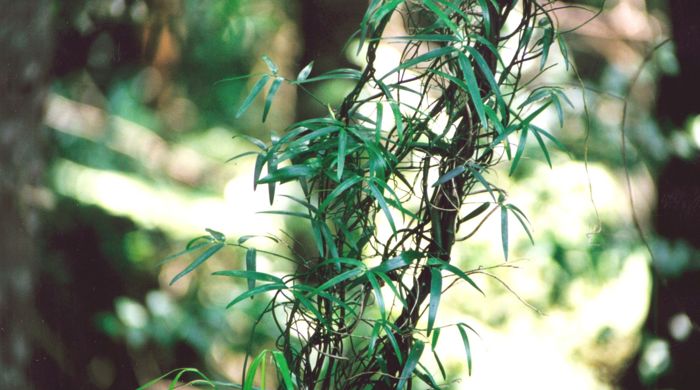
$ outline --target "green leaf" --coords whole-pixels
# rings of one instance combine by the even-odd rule
[[[467,87],[471,100],[483,127],[488,129],[488,122],[484,110],[484,106],[475,74],[470,62],[464,53],[459,53],[458,59]]]
[[[376,322],[373,326],[368,346],[368,354],[370,355],[374,355],[376,343],[379,335],[381,324],[381,322]]]
[[[224,242],[226,241],[226,237],[223,233],[213,230],[214,229],[205,228],[205,232],[206,230],[216,242]]]
[[[512,176],[516,169],[519,163],[525,149],[527,139],[528,131],[528,127],[524,127],[521,129],[521,133],[519,142],[518,147],[511,163],[511,167],[509,173],[510,176]]]
[[[258,182],[259,179],[261,175],[262,169],[265,163],[265,155],[261,154],[259,154],[256,159],[254,170],[254,178],[253,189],[255,190],[257,186]]]
[[[275,74],[276,76],[279,71],[279,70],[277,66],[267,55],[263,55],[262,58],[265,63],[274,76]]]
[[[246,252],[246,270],[250,272],[256,272],[256,257],[257,253],[255,248],[248,248]],[[255,286],[255,278],[248,278],[247,284],[248,290],[252,290]]]
[[[266,358],[268,350],[263,350],[253,361],[248,369],[245,380],[243,386],[243,390],[254,390],[253,384],[256,372],[258,367]]]
[[[297,217],[305,219],[311,219],[311,217],[307,214],[302,213],[298,212],[289,211],[281,210],[265,210],[257,212],[257,214],[267,214],[280,215]]]
[[[314,61],[312,61],[304,67],[299,73],[296,80],[297,82],[301,82],[306,81],[312,70],[314,63]]]
[[[376,275],[380,277],[391,290],[394,295],[399,301],[404,308],[408,307],[408,305],[406,301],[402,295],[399,292],[396,286],[393,281],[389,278],[389,276],[384,273],[375,273]]]
[[[345,79],[360,80],[363,73],[355,69],[347,68],[342,68],[330,71],[315,77],[309,78],[295,83],[302,84],[320,81],[341,79]]]
[[[414,261],[424,256],[420,253],[415,251],[407,251],[402,253],[398,256],[387,260],[383,262],[379,265],[369,269],[370,272],[379,273],[384,274],[400,268],[403,268],[409,265]]]
[[[424,343],[419,340],[415,340],[413,345],[410,351],[407,359],[401,374],[397,389],[404,389],[407,383],[411,378],[421,356],[424,349]]]
[[[480,165],[472,163],[468,163],[467,166],[471,173],[482,185],[490,194],[494,201],[496,201],[495,195],[489,182],[483,177],[479,171],[482,167]]]
[[[367,272],[367,277],[372,288],[376,303],[380,313],[382,319],[386,321],[386,309],[381,288],[374,274],[370,272]]]
[[[418,41],[427,42],[456,42],[460,40],[453,35],[441,34],[414,34],[416,35],[400,36],[386,36],[379,39],[389,42],[414,42]]]
[[[202,248],[212,243],[211,236],[202,236],[196,238],[192,240],[187,244],[186,249],[172,255],[170,255],[163,259],[159,261],[158,266],[162,265],[183,255],[197,250]],[[205,240],[206,241],[196,242],[201,240]]]
[[[536,139],[542,151],[546,161],[549,167],[552,168],[552,165],[549,153],[541,135],[536,131],[532,132]]]
[[[437,383],[434,378],[430,373],[428,369],[422,364],[418,361],[417,367],[414,371],[415,376],[422,381],[432,389],[435,390],[442,390],[443,388],[439,385]]]
[[[483,57],[476,49],[470,46],[466,46],[465,49],[470,55],[472,57],[479,68],[482,74],[491,88],[491,92],[496,96],[496,101],[503,117],[506,117],[507,106],[501,94],[499,86],[495,79],[494,75],[485,59]]]
[[[315,175],[318,169],[307,165],[291,165],[279,169],[268,175],[258,180],[258,184],[273,183],[277,182],[282,183],[302,177],[307,177]]]
[[[466,354],[467,358],[468,370],[469,376],[471,376],[472,370],[472,356],[468,336],[465,329],[466,325],[459,323],[457,326],[461,336]]]
[[[215,383],[210,380],[199,370],[195,368],[179,368],[170,371],[156,378],[151,380],[144,384],[138,387],[137,390],[145,390],[153,386],[159,382],[172,374],[176,372],[178,373],[175,377],[170,383],[169,388],[175,388],[179,383],[180,378],[186,373],[193,373],[204,379],[203,383],[208,384],[213,387],[215,387]]]
[[[534,246],[534,240],[528,226],[529,221],[523,212],[518,208],[515,205],[509,204],[505,206],[516,216],[516,217],[527,234],[531,242]]]
[[[451,53],[455,51],[455,48],[451,46],[446,46],[431,51],[404,62],[381,78],[384,79],[393,73],[399,70],[403,69],[407,69],[414,66],[426,61],[441,57]]]
[[[199,266],[224,247],[225,243],[216,243],[199,256],[182,271],[173,278],[169,284],[172,285],[178,280],[191,272]]]
[[[479,0],[482,16],[484,27],[484,35],[488,36],[489,35],[491,34],[491,22],[490,13],[488,9],[488,6],[485,0]]]
[[[446,380],[446,372],[444,367],[438,354],[433,349],[433,355],[442,376],[443,380]]]
[[[324,200],[319,207],[320,212],[322,212],[337,198],[345,191],[353,186],[358,183],[362,181],[362,177],[358,176],[354,176],[346,180],[336,187]]]
[[[485,294],[467,274],[463,271],[457,267],[443,260],[437,258],[431,257],[428,262],[429,265],[433,265],[435,264],[439,265],[444,269],[450,272],[464,280],[483,295],[485,296]]]
[[[440,336],[441,330],[440,328],[435,328],[437,329],[434,329],[433,335],[431,339],[431,347],[433,350],[435,349]]]
[[[277,161],[275,160],[274,155],[270,155],[267,164],[267,169],[268,177],[275,174],[277,170]],[[271,206],[274,201],[275,190],[276,186],[276,181],[271,181],[273,182],[268,183],[268,188],[269,200]]]
[[[562,34],[557,34],[557,40],[565,65],[567,72],[569,69],[570,63],[568,53],[568,48]]]
[[[365,273],[367,268],[361,268],[357,267],[359,268],[354,268],[344,272],[332,278],[320,285],[317,289],[317,291],[323,291],[336,285],[346,280],[356,277]]]
[[[271,282],[280,284],[284,283],[282,279],[273,275],[249,270],[245,271],[241,270],[226,270],[214,272],[212,275],[220,276],[235,277],[243,278],[251,280],[258,280],[266,282]]]
[[[339,182],[342,178],[345,163],[347,147],[347,134],[345,130],[341,128],[338,135],[338,144],[337,167],[337,179]]]
[[[441,22],[456,34],[461,34],[462,32],[460,28],[450,19],[448,15],[444,13],[444,11],[437,6],[432,0],[424,0],[423,2],[425,6],[431,10],[438,18]]]
[[[394,116],[395,123],[399,142],[403,141],[404,126],[403,119],[398,104],[392,99],[389,103]]]
[[[491,203],[487,202],[482,204],[464,217],[459,220],[463,222],[474,218],[478,216],[488,209],[490,206],[490,204]]]
[[[368,182],[368,186],[371,192],[374,197],[378,202],[380,207],[384,213],[391,227],[392,232],[396,233],[396,227],[392,216],[385,199],[379,190],[372,181]]]
[[[508,218],[507,209],[505,206],[501,206],[501,235],[503,251],[505,260],[508,261],[508,249],[509,245],[508,240]]]
[[[294,388],[291,373],[287,362],[282,352],[276,350],[272,350],[272,355],[275,361],[278,371],[281,375],[286,389],[289,390],[294,390]]]
[[[255,84],[234,117],[239,118],[250,106],[259,93],[260,93],[266,84],[270,77],[269,75],[263,75],[259,81]]]
[[[432,186],[433,187],[443,184],[464,173],[467,169],[465,166],[461,165],[449,171],[440,177]]]
[[[441,296],[442,292],[442,276],[440,268],[430,267],[431,277],[430,291],[429,308],[428,323],[427,332],[427,336],[431,333],[436,319]]]
[[[561,150],[565,152],[568,152],[567,148],[555,137],[545,130],[535,125],[531,124],[529,124],[529,128],[534,132],[536,132],[546,137],[547,138],[553,143]]]
[[[396,357],[401,365],[403,361],[403,357],[397,341],[393,333],[392,328],[392,324],[388,322],[382,321],[382,325],[385,331],[385,333],[394,351]]]
[[[212,387],[215,387],[211,382],[202,372],[197,369],[193,368],[187,368],[185,369],[181,369],[171,382],[168,388],[170,390],[172,390],[180,386],[180,380],[182,376],[186,373],[195,373],[200,377],[205,379],[200,383],[205,383]]]
[[[370,21],[374,23],[378,23],[386,16],[390,13],[394,11],[398,5],[404,2],[406,0],[392,0],[379,8],[378,8],[376,12],[371,16]]]
[[[265,122],[270,109],[274,98],[281,84],[284,79],[281,77],[277,77],[271,85],[266,98],[265,103],[262,120],[263,124]]]
[[[303,292],[295,289],[290,290],[294,296],[304,308],[313,314],[317,321],[323,324],[329,330],[331,326],[327,319],[326,319],[316,307],[314,303],[313,303],[305,296]]]
[[[542,55],[540,65],[540,70],[544,69],[549,53],[550,48],[554,38],[554,31],[552,27],[548,27],[544,29],[544,34],[541,40],[542,44]]]
[[[287,288],[285,284],[271,283],[273,284],[266,284],[258,286],[251,290],[248,290],[238,296],[233,300],[226,306],[227,309],[242,301],[246,299],[254,296],[258,294],[270,291],[286,289]]]
[[[227,163],[238,159],[249,155],[258,155],[261,153],[253,151],[248,151],[250,152],[244,152],[237,155],[226,160],[225,163]]]

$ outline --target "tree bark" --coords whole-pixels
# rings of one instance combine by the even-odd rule
[[[49,83],[49,69],[52,56],[51,33],[51,2],[47,0],[34,0],[18,1],[0,0],[0,50],[2,57],[0,68],[0,201],[3,210],[0,219],[0,344],[0,389],[29,389],[33,387],[27,371],[32,355],[32,339],[31,332],[38,319],[33,303],[34,278],[37,268],[37,246],[34,241],[39,225],[38,211],[36,207],[35,196],[42,178],[45,158],[42,125],[45,98]]]

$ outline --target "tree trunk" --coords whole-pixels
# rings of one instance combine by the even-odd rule
[[[0,68],[0,200],[2,211],[0,218],[0,334],[0,389],[29,389],[33,387],[27,371],[32,355],[32,340],[31,331],[38,322],[33,302],[34,278],[37,267],[37,246],[34,241],[39,224],[35,195],[42,178],[44,163],[42,123],[45,98],[49,82],[48,72],[52,53],[50,20],[52,12],[51,2],[47,0],[32,0],[18,1],[0,0],[0,50],[2,57]]]

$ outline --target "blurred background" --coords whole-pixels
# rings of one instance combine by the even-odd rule
[[[294,121],[327,112],[326,108],[289,86],[281,87],[265,125],[260,123],[262,96],[240,120],[234,116],[254,81],[235,76],[268,71],[260,58],[267,54],[289,79],[313,59],[315,75],[338,67],[361,67],[363,62],[343,46],[359,25],[367,2],[323,0],[2,0],[0,19],[0,315],[0,389],[130,389],[179,367],[196,367],[215,379],[238,382],[249,340],[254,350],[273,347],[277,329],[264,320],[252,333],[252,326],[267,301],[262,296],[225,311],[223,306],[246,287],[207,275],[214,270],[242,268],[244,252],[221,251],[198,271],[169,287],[168,282],[192,260],[186,257],[161,265],[160,261],[211,227],[231,237],[289,231],[302,249],[313,239],[294,220],[255,214],[268,207],[266,194],[252,191],[252,159],[225,160],[254,148],[238,135],[251,135],[265,140]],[[535,245],[530,244],[524,232],[512,229],[513,252],[508,265],[474,277],[487,293],[485,298],[460,285],[446,293],[440,314],[443,324],[464,321],[480,333],[472,339],[474,370],[469,378],[458,333],[444,332],[437,349],[448,358],[446,389],[696,389],[700,383],[700,101],[695,95],[700,89],[700,3],[690,0],[585,0],[553,2],[561,29],[567,30],[568,52],[580,75],[562,65],[560,53],[549,61],[560,64],[537,83],[561,85],[572,103],[561,128],[553,111],[542,121],[570,150],[552,155],[554,169],[549,169],[535,146],[515,177],[498,170],[493,176],[533,223]],[[503,265],[496,219],[454,250],[455,262],[465,269]],[[337,104],[353,85],[345,80],[313,85],[312,92],[330,105]],[[293,270],[289,264],[260,255],[260,270],[281,273]],[[286,253],[291,249],[257,238],[256,247]],[[274,208],[292,208],[278,197]]]

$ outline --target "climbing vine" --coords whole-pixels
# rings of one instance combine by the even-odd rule
[[[184,253],[201,251],[194,261],[173,279],[173,283],[195,269],[214,254],[228,246],[245,251],[246,269],[217,271],[214,276],[246,279],[248,289],[229,303],[228,307],[266,292],[270,300],[261,316],[270,316],[278,329],[276,348],[253,355],[244,368],[243,388],[252,388],[254,376],[270,361],[275,365],[281,387],[305,389],[353,389],[410,388],[416,379],[435,389],[447,379],[439,355],[433,352],[442,330],[436,321],[442,296],[455,279],[481,292],[471,275],[483,271],[457,268],[451,255],[454,243],[469,239],[488,217],[500,217],[502,254],[508,259],[509,220],[518,222],[531,238],[526,215],[508,200],[506,191],[490,181],[488,173],[497,164],[508,162],[510,175],[518,168],[527,144],[533,139],[551,166],[548,145],[562,146],[549,132],[532,121],[551,105],[562,122],[562,103],[570,104],[560,89],[552,86],[533,87],[535,78],[552,66],[549,53],[556,46],[568,67],[567,49],[551,15],[553,4],[548,1],[522,0],[372,0],[356,34],[360,49],[367,51],[364,69],[339,69],[315,76],[310,63],[294,79],[281,74],[271,59],[264,57],[270,72],[259,77],[239,109],[242,115],[265,90],[263,122],[267,117],[279,87],[285,82],[306,91],[306,85],[336,79],[352,80],[356,85],[338,107],[328,107],[326,116],[296,122],[268,142],[247,137],[259,149],[234,158],[255,158],[254,187],[266,186],[272,208],[265,212],[297,218],[312,233],[316,255],[310,258],[297,255],[266,254],[294,264],[294,272],[281,277],[256,270],[257,249],[244,237],[233,241],[214,231],[189,243]],[[379,69],[377,63],[382,47],[400,47],[402,60],[392,69]],[[462,338],[469,372],[473,359],[468,341],[474,330],[465,322],[454,325]],[[277,196],[284,196],[301,206],[302,212],[273,209]],[[278,194],[286,182],[300,186],[302,197]],[[436,359],[442,376],[432,375],[420,361]],[[388,36],[387,25],[398,22],[406,35]]]

